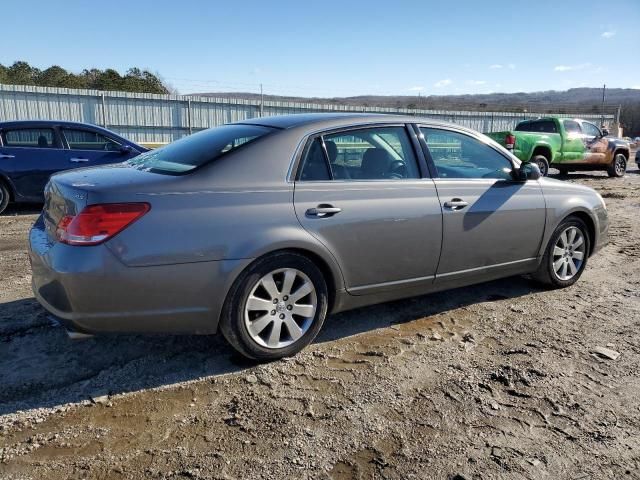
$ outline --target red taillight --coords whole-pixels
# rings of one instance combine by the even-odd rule
[[[505,138],[505,145],[507,149],[513,149],[515,146],[516,141],[516,137],[512,134],[507,134]]]
[[[76,216],[65,215],[59,222],[56,229],[56,237],[60,242],[72,245],[96,245],[105,241],[117,234],[149,211],[151,206],[147,203],[116,203],[112,204],[100,204],[87,206]]]

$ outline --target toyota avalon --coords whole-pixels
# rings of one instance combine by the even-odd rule
[[[606,243],[608,220],[603,198],[588,187],[541,177],[536,165],[523,163],[491,139],[469,129],[416,117],[333,113],[295,115],[253,119],[205,130],[117,165],[80,169],[54,175],[46,186],[44,210],[29,234],[34,294],[43,307],[71,331],[87,334],[126,332],[212,334],[220,331],[237,351],[259,361],[291,356],[313,341],[328,314],[364,306],[514,275],[528,275],[554,288],[570,286],[580,278],[589,258]]]

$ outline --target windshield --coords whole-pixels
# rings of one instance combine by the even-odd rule
[[[129,165],[137,169],[155,173],[178,174],[186,173],[200,166],[210,162],[251,142],[273,131],[273,128],[251,125],[231,124],[205,130],[183,138],[160,148],[146,152],[128,161]]]

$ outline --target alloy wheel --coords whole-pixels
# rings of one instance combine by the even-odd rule
[[[537,164],[540,170],[540,174],[542,177],[547,176],[547,165],[545,162],[541,161],[539,162],[537,162]]]
[[[293,268],[286,268],[272,271],[258,280],[252,289],[245,303],[244,312],[244,320],[247,331],[251,338],[259,345],[266,348],[275,349],[284,348],[298,341],[310,328],[314,320],[318,304],[316,289],[308,276],[301,271]]]
[[[565,281],[569,280],[575,276],[581,269],[584,262],[586,252],[584,247],[586,246],[584,236],[581,230],[575,226],[571,226],[564,230],[559,237],[553,249],[553,270],[558,279]]]
[[[616,158],[614,167],[617,175],[620,176],[624,175],[624,174],[626,170],[626,161],[624,157],[625,156],[619,155]]]

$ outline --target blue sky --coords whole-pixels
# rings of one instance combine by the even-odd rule
[[[42,68],[55,64],[76,72],[92,67],[112,67],[122,72],[135,65],[158,73],[181,93],[212,91],[258,91],[261,82],[266,93],[314,96],[441,94],[559,90],[580,86],[640,88],[640,0],[437,1],[418,0],[374,1],[254,1],[130,0],[88,1],[68,0],[61,2],[24,0],[20,2],[5,2],[2,8],[3,47],[0,51],[0,63],[7,65],[20,59]]]

